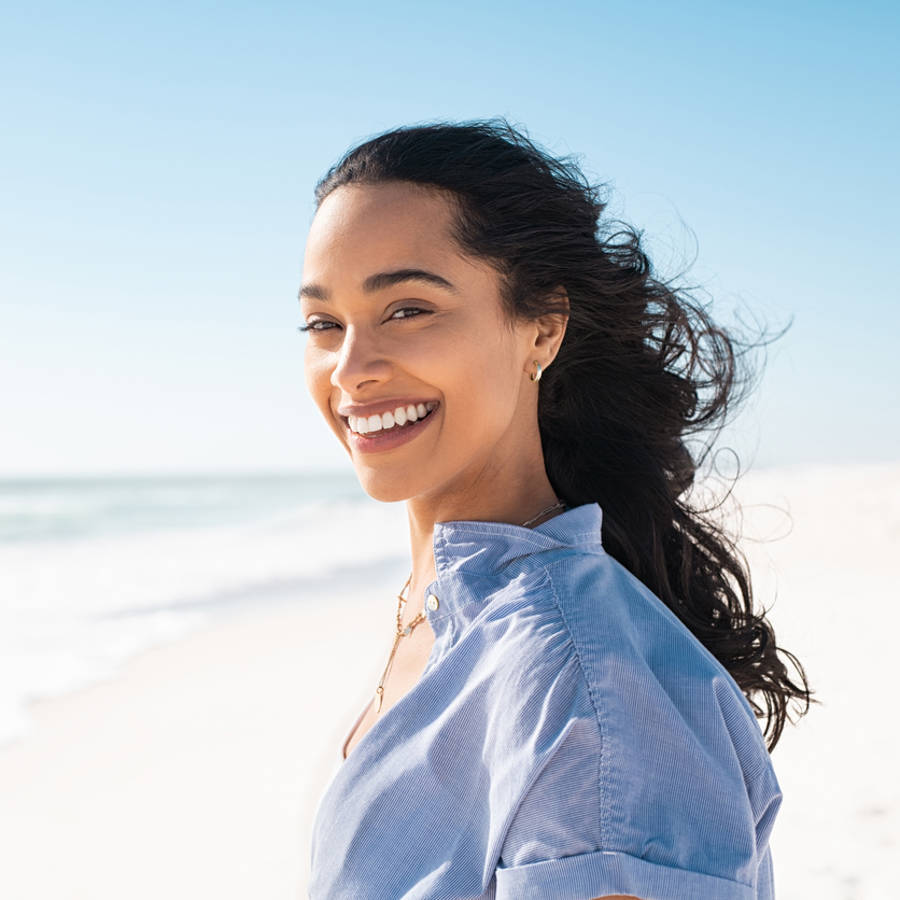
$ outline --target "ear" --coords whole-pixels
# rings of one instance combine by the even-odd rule
[[[527,364],[529,372],[534,360],[538,361],[543,368],[549,366],[555,358],[564,337],[569,317],[569,300],[566,292],[561,288],[552,295],[552,303],[553,311],[547,313],[531,322],[531,342],[529,348],[530,355]]]

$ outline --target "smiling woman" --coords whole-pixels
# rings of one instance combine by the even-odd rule
[[[395,636],[384,673],[343,744],[344,760],[318,809],[313,848],[312,898],[582,898],[768,898],[773,894],[769,836],[781,797],[764,738],[777,742],[790,699],[810,700],[801,667],[776,645],[769,623],[753,609],[748,574],[728,538],[687,502],[698,461],[687,451],[684,438],[721,420],[736,385],[735,343],[693,303],[654,279],[633,231],[608,231],[597,195],[573,165],[549,157],[502,121],[400,128],[353,149],[320,182],[300,287],[308,389],[373,499],[407,502],[412,572],[398,596]],[[796,665],[795,684],[779,654]]]

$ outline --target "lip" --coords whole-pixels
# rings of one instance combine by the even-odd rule
[[[360,453],[368,453],[381,452],[393,449],[407,443],[412,440],[427,428],[441,408],[439,404],[424,418],[414,423],[362,435],[352,431],[345,420],[349,446]],[[377,408],[372,406],[373,411]]]

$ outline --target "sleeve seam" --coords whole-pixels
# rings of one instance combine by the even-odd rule
[[[598,820],[601,848],[610,847],[609,833],[608,810],[606,799],[606,788],[609,770],[607,752],[609,746],[608,731],[605,718],[602,714],[590,680],[587,676],[581,652],[559,598],[549,567],[543,566],[552,594],[554,603],[567,632],[595,715],[600,737],[600,748],[598,764],[597,783],[599,802],[599,813]]]

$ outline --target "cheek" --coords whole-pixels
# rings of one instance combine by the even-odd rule
[[[510,347],[503,341],[475,341],[468,344],[467,351],[459,355],[454,377],[454,419],[465,416],[467,428],[474,436],[487,437],[492,433],[505,430],[513,417],[517,404],[518,366]]]

